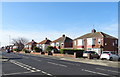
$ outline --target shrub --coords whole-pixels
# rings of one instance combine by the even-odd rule
[[[35,52],[43,52],[41,51],[43,50],[38,47],[34,47]]]
[[[47,52],[51,52],[54,48],[55,47],[50,46],[49,45],[46,49]]]
[[[30,51],[26,49],[22,49],[22,51],[24,51],[26,53],[30,53]]]
[[[63,54],[74,54],[74,52],[83,52],[85,50],[77,49],[60,49],[60,53]]]
[[[17,51],[17,52],[21,50],[17,49],[13,49],[13,51]]]

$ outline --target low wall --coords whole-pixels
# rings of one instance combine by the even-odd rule
[[[57,56],[66,57],[71,57],[75,58],[75,56],[73,55],[64,54],[60,54],[56,53],[58,54],[53,53],[53,56]]]
[[[32,52],[29,54],[36,54],[40,55],[40,53]]]

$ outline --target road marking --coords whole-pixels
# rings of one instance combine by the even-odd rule
[[[110,76],[108,74],[100,73],[101,72],[96,72],[84,69],[81,70],[84,71],[92,73],[97,74],[108,76]]]
[[[60,66],[67,67],[66,65],[54,63],[52,62],[47,62],[50,64],[56,65]]]
[[[30,71],[31,73],[34,72],[41,72],[46,75],[53,76],[52,74],[46,72],[35,68],[25,64],[19,62],[14,60],[10,60],[10,62],[19,66],[25,69]],[[20,73],[12,73],[9,75],[18,74],[22,74]],[[7,75],[9,74],[4,74]]]
[[[80,64],[75,64],[67,62],[60,62],[63,63],[72,65],[81,66]]]
[[[107,71],[116,73],[120,73],[120,72],[111,70],[104,69],[100,68],[95,68],[97,69]]]
[[[28,73],[32,73],[32,71],[28,71],[30,72],[21,72],[15,73],[3,74],[4,75],[12,75],[23,74]]]

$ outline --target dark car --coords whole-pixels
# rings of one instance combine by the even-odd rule
[[[8,52],[6,53],[10,53],[10,49],[5,50]]]
[[[92,59],[95,58],[99,59],[101,57],[94,51],[84,51],[83,53],[83,57],[86,58]]]

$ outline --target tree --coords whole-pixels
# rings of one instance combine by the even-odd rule
[[[12,38],[12,43],[19,48],[18,49],[18,50],[22,50],[24,47],[27,42],[28,44],[28,40],[25,38],[19,37],[21,38],[13,39]]]

